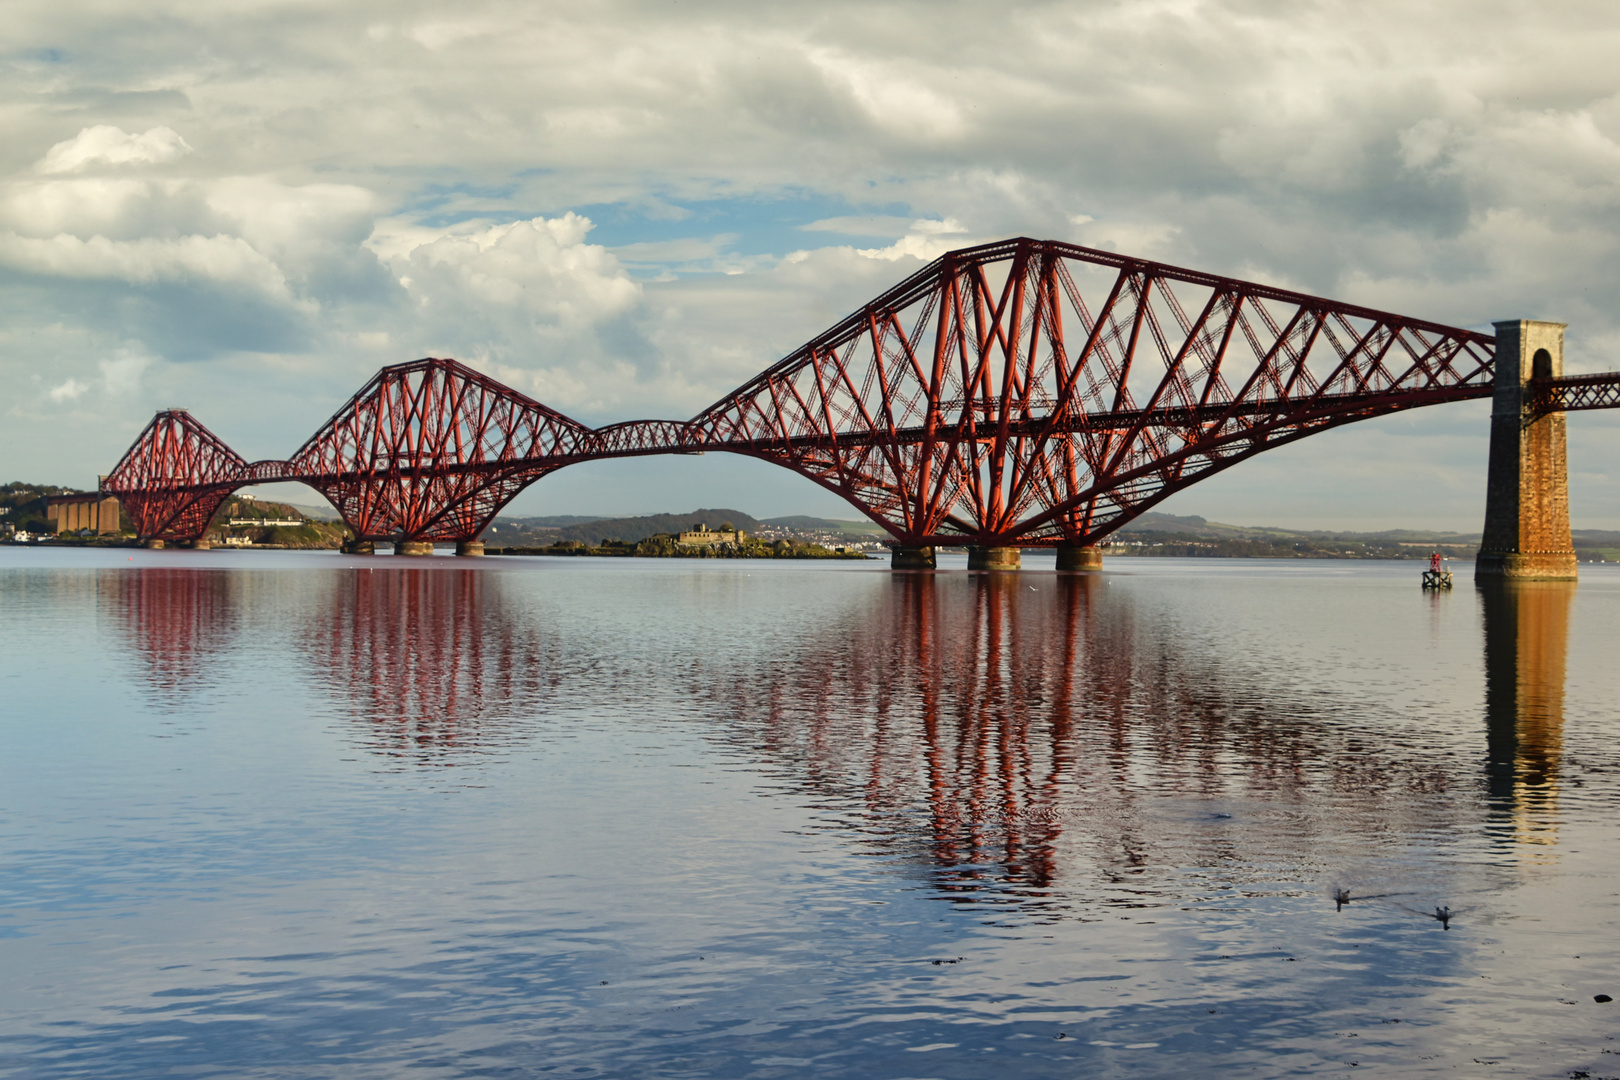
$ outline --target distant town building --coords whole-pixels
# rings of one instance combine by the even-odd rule
[[[696,529],[680,533],[676,540],[677,545],[686,547],[709,546],[717,546],[723,544],[740,544],[744,538],[745,533],[741,529],[729,530],[710,530],[705,523],[699,523]]]
[[[46,501],[46,516],[51,532],[57,533],[90,530],[100,534],[117,534],[120,527],[120,505],[116,497],[96,493],[80,494],[48,497]]]

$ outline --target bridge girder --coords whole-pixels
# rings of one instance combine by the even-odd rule
[[[567,464],[614,457],[721,450],[782,464],[842,496],[907,546],[1090,545],[1172,493],[1255,454],[1325,429],[1408,408],[1491,395],[1494,346],[1492,336],[1266,286],[1056,242],[1016,239],[950,253],[877,298],[688,421],[646,420],[591,429],[453,359],[427,359],[383,368],[288,460],[248,463],[184,412],[160,413],[102,485],[129,507],[143,538],[194,539],[229,492],[250,483],[299,480],[324,493],[363,540],[472,540],[523,487]],[[1549,408],[1620,405],[1620,376],[1543,388]]]

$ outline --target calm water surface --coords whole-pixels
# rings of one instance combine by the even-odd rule
[[[892,574],[881,564],[350,557],[322,554],[0,550],[0,1074],[21,1077],[695,1077],[1620,1076],[1620,994],[1620,668],[1620,572],[1584,567],[1580,586],[1421,593],[1416,563],[1110,560],[1108,574]]]

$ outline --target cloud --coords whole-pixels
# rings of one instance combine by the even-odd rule
[[[921,79],[901,73],[893,61],[853,56],[840,49],[811,49],[807,59],[826,76],[829,85],[850,95],[873,125],[891,134],[914,139],[944,139],[964,134],[964,116],[952,98],[928,85]]]
[[[571,212],[554,219],[537,218],[493,226],[471,234],[443,236],[418,244],[392,262],[419,310],[504,316],[519,319],[536,331],[577,329],[598,323],[635,305],[641,289],[603,246],[584,243],[591,221]]]
[[[59,403],[76,399],[83,395],[90,388],[88,384],[72,377],[48,391],[48,397],[53,401]]]
[[[394,274],[402,302],[384,314],[391,326],[381,340],[409,344],[413,355],[449,355],[487,368],[509,383],[560,408],[603,408],[635,397],[636,371],[607,339],[634,335],[627,322],[642,302],[643,287],[607,247],[586,242],[593,222],[571,211],[553,218],[538,217],[497,224],[468,222],[443,230],[397,221],[381,221],[366,243]],[[374,330],[362,338],[377,343]]]
[[[95,165],[132,165],[155,164],[173,161],[193,151],[177,132],[167,127],[155,127],[141,134],[130,134],[112,125],[97,125],[82,129],[74,138],[55,144],[35,166],[36,171],[46,174],[58,174],[78,172]]]
[[[151,357],[126,348],[115,349],[113,355],[100,360],[97,365],[98,374],[97,378],[71,376],[46,390],[45,395],[51,402],[58,404],[78,402],[92,391],[98,391],[104,398],[116,401],[139,393],[143,374],[152,364]]]
[[[913,219],[891,215],[845,215],[820,219],[798,227],[804,231],[822,231],[854,236],[899,237],[909,232]]]
[[[399,287],[363,243],[372,228],[374,195],[358,186],[317,182],[292,186],[266,177],[16,177],[0,189],[0,276],[37,297],[35,317],[65,319],[105,330],[120,340],[134,340],[149,353],[192,359],[239,350],[269,351],[310,340],[320,316],[342,325],[356,318],[376,318],[368,308],[386,304]]]
[[[147,238],[130,241],[114,241],[98,235],[85,240],[64,233],[47,239],[0,232],[0,265],[34,275],[85,280],[108,280],[137,285],[196,280],[235,284],[279,298],[291,298],[285,279],[276,265],[238,236],[187,236],[173,239]]]
[[[153,363],[152,357],[125,349],[119,349],[117,354],[98,363],[102,386],[109,395],[122,396],[133,394],[139,390],[143,374]]]
[[[966,235],[967,231],[954,219],[935,221],[923,219],[912,222],[905,235],[886,248],[874,249],[858,249],[858,253],[867,258],[893,262],[905,257],[928,262],[955,248],[966,246],[970,241]]]

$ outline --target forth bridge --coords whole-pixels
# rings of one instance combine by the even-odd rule
[[[754,456],[795,471],[845,499],[889,533],[896,569],[932,569],[939,547],[967,547],[972,569],[1016,569],[1021,548],[1055,548],[1060,572],[1100,569],[1100,540],[1179,490],[1267,450],[1334,427],[1421,406],[1493,398],[1485,531],[1475,573],[1491,578],[1574,578],[1567,486],[1565,412],[1620,406],[1620,372],[1565,377],[1562,324],[1529,320],[1498,322],[1492,335],[1061,242],[1018,238],[947,253],[688,420],[640,420],[591,428],[454,360],[433,358],[384,367],[288,459],[248,462],[183,409],[160,411],[100,486],[124,506],[144,542],[199,545],[220,503],[244,485],[298,480],[326,496],[354,534],[354,552],[389,541],[400,554],[429,554],[435,542],[455,542],[458,554],[481,554],[481,537],[498,511],[527,486],[567,465],[608,458],[718,451]]]

